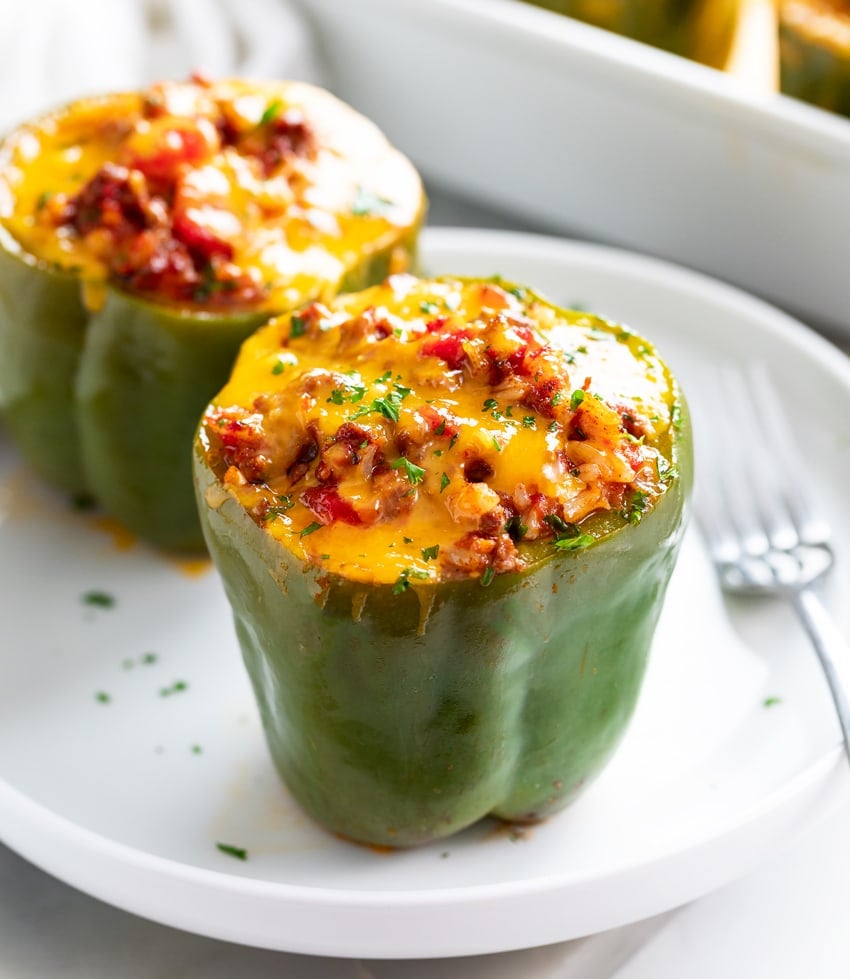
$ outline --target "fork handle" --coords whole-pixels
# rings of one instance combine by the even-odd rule
[[[842,732],[845,751],[850,760],[850,689],[846,678],[850,678],[850,647],[839,630],[834,620],[814,590],[805,588],[793,595],[794,605],[819,657],[834,702]]]

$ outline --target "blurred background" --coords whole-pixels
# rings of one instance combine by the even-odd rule
[[[0,131],[73,97],[103,92],[133,89],[161,78],[183,78],[196,69],[218,77],[239,75],[261,78],[291,77],[320,83],[325,79],[312,37],[301,16],[287,0],[87,0],[71,4],[63,0],[0,0]]]

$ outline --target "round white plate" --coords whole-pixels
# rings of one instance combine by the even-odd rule
[[[611,766],[572,808],[542,825],[518,833],[487,821],[446,842],[412,851],[380,853],[330,837],[299,812],[273,774],[217,577],[211,568],[176,563],[132,541],[96,515],[74,511],[63,498],[39,488],[7,442],[0,444],[0,839],[54,875],[113,904],[170,925],[237,942],[314,954],[402,958],[494,952],[564,940],[623,924],[681,904],[745,872],[847,791],[848,779],[829,698],[815,660],[787,609],[769,602],[728,604],[721,598],[698,538],[690,532],[671,588],[636,716]],[[602,248],[508,233],[434,230],[426,234],[423,255],[428,272],[500,275],[534,286],[565,305],[580,304],[631,325],[655,342],[686,385],[721,359],[760,357],[790,399],[795,436],[806,453],[799,466],[833,523],[839,546],[850,543],[846,482],[850,466],[850,366],[838,351],[777,311],[730,288],[658,262]],[[849,586],[846,548],[824,592],[837,616]],[[245,849],[246,860],[222,852],[216,844]],[[92,603],[91,592],[112,597],[114,605]]]

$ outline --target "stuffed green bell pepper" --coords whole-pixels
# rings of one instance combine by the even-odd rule
[[[426,280],[400,274],[378,286],[271,321],[244,344],[230,380],[203,414],[194,453],[198,501],[209,549],[222,576],[274,763],[296,799],[323,826],[354,841],[405,847],[449,835],[489,814],[517,823],[540,820],[571,802],[599,771],[618,743],[635,705],[656,623],[680,542],[692,470],[689,422],[679,388],[651,346],[638,335],[592,315],[561,310],[524,288],[495,281]]]
[[[780,89],[783,93],[850,118],[850,3],[845,0],[783,0],[779,4]]]
[[[738,27],[743,0],[525,0],[531,3],[703,63],[716,68],[723,68],[728,60]]]
[[[180,549],[203,546],[191,480],[191,442],[202,409],[226,379],[241,341],[270,316],[346,289],[360,289],[410,265],[426,205],[421,182],[413,167],[370,122],[323,90],[295,82],[209,81],[197,76],[187,83],[160,83],[145,91],[82,100],[17,129],[0,144],[0,413],[25,457],[44,478],[67,491],[92,496],[132,531],[157,545]]]

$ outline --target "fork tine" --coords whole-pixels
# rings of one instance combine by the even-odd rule
[[[696,390],[697,397],[693,405],[700,475],[697,480],[697,514],[714,559],[730,563],[745,555],[756,555],[764,553],[769,544],[748,476],[749,463],[744,451],[752,436],[741,432],[741,424],[748,425],[747,418],[737,419],[742,398],[734,375],[725,370],[719,370],[713,380],[710,392],[701,383]],[[725,419],[724,432],[717,423],[718,418]]]
[[[734,421],[737,431],[738,462],[747,500],[737,504],[746,508],[748,517],[757,527],[759,553],[763,553],[772,545],[778,549],[794,547],[800,540],[793,512],[787,502],[789,494],[785,485],[788,471],[769,442],[756,393],[757,374],[759,386],[769,386],[766,372],[751,364],[742,368],[726,366],[722,373],[728,399],[723,408]]]
[[[749,374],[753,408],[760,420],[764,439],[764,447],[771,453],[781,469],[790,478],[778,481],[773,491],[786,509],[800,539],[803,543],[815,545],[828,543],[831,528],[817,515],[808,484],[802,479],[792,475],[807,471],[794,441],[789,435],[790,425],[776,388],[771,382],[766,368],[761,365],[750,365]],[[794,483],[793,493],[791,489],[792,478]]]

